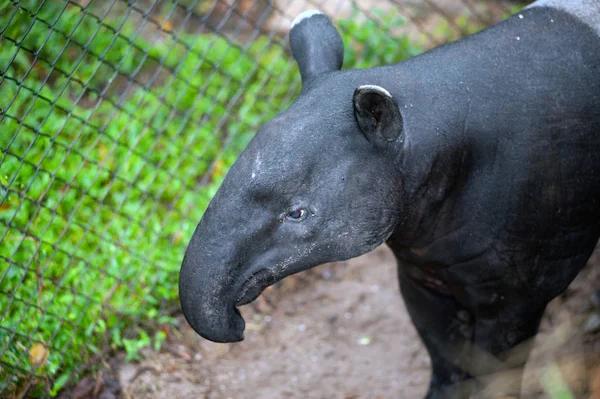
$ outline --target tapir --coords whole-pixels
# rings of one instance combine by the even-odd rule
[[[287,276],[327,262],[351,259],[386,243],[397,258],[400,290],[413,322],[431,358],[432,375],[426,398],[486,397],[485,377],[510,370],[513,381],[502,385],[502,394],[520,396],[522,369],[548,301],[563,293],[588,260],[600,236],[600,0],[540,0],[491,28],[396,64],[357,70],[342,70],[343,42],[329,18],[318,11],[303,12],[294,20],[288,39],[300,72],[303,88],[289,108],[262,126],[231,168],[195,230],[184,257],[179,280],[180,301],[185,318],[199,335],[215,342],[242,341],[245,324],[237,307],[253,302],[264,289]]]

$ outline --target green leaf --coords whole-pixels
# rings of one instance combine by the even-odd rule
[[[69,380],[71,374],[69,373],[63,373],[55,379],[50,392],[50,395],[54,397],[58,394],[58,393],[64,386]]]

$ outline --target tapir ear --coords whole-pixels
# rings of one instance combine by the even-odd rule
[[[290,43],[293,55],[298,64],[303,84],[304,87],[313,79],[320,74],[341,69],[343,59],[343,42],[338,32],[326,15],[317,10],[311,10],[300,13],[293,21],[290,33]]]
[[[374,85],[363,85],[356,89],[353,96],[354,116],[362,132],[370,142],[377,144],[382,144],[395,141],[401,135],[403,127],[403,120],[398,106],[392,95],[388,91],[382,87]]]

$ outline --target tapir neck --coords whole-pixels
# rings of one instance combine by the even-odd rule
[[[471,89],[462,69],[441,64],[445,52],[454,52],[451,46],[396,65],[373,69],[371,81],[388,88],[398,103],[403,117],[403,133],[397,149],[395,161],[397,184],[401,186],[400,219],[391,239],[400,241],[407,245],[422,246],[435,239],[434,235],[445,234],[437,225],[440,219],[447,220],[453,212],[462,189],[467,183],[473,170],[473,157],[471,144],[475,133],[470,119],[473,106]],[[438,63],[437,57],[440,65],[433,73],[422,65]]]

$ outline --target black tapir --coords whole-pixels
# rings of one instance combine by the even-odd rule
[[[596,0],[543,0],[487,30],[397,64],[360,70],[341,70],[344,43],[328,18],[315,10],[297,16],[290,33],[290,44],[302,77],[303,91],[288,109],[262,127],[232,167],[196,229],[183,260],[179,285],[181,305],[187,321],[202,336],[217,343],[243,340],[244,322],[237,308],[254,300],[266,287],[291,274],[323,263],[354,258],[386,242],[396,256],[401,291],[414,323],[430,355],[433,369],[427,398],[482,396],[476,377],[523,364],[547,303],[565,290],[589,258],[600,236],[600,2]],[[520,371],[516,383],[505,385],[505,394],[519,395]],[[506,361],[508,350],[520,345],[520,358]]]

